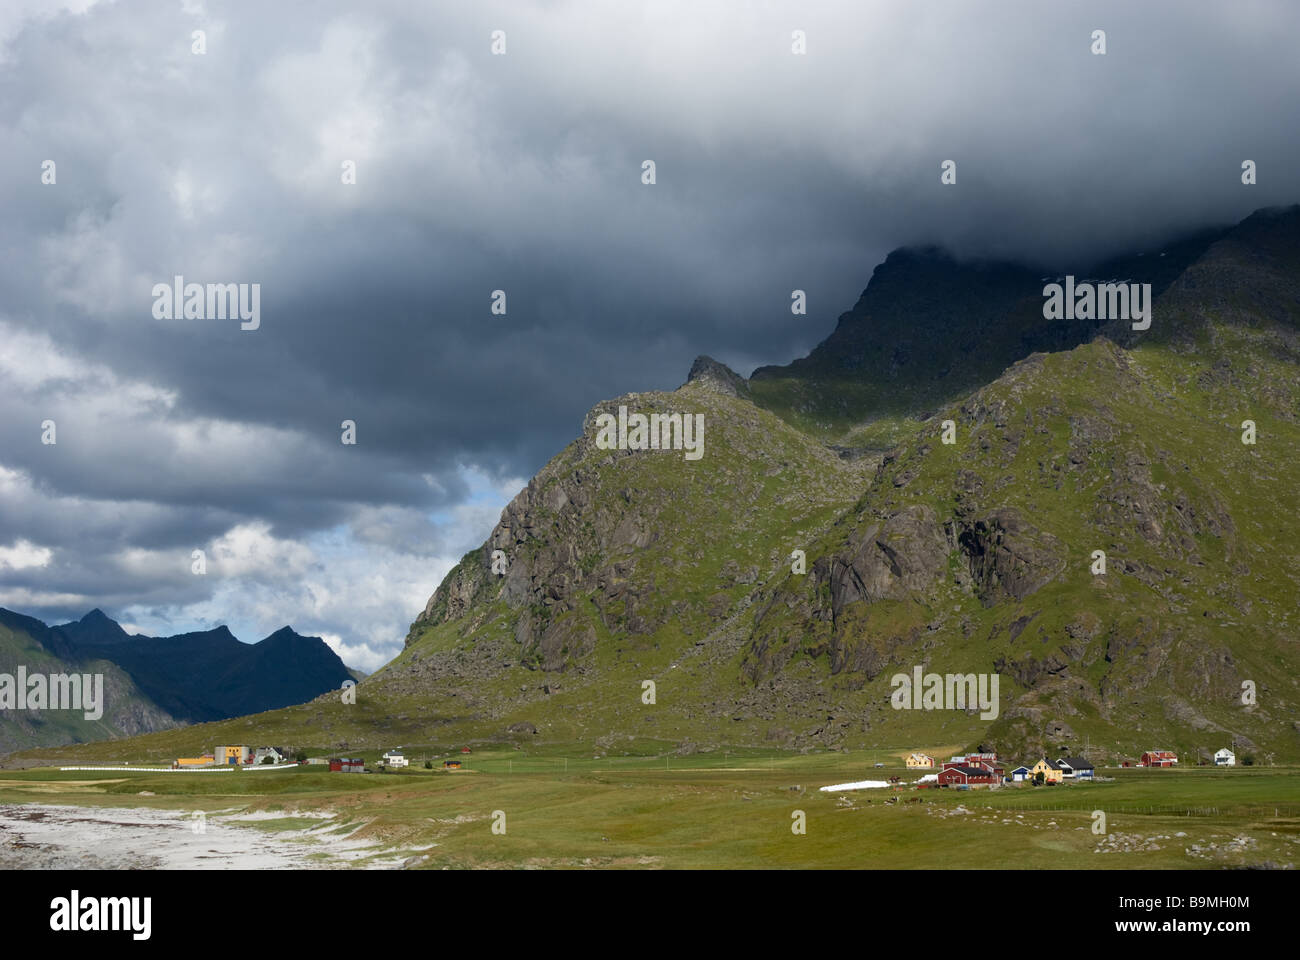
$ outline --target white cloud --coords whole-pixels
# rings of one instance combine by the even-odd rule
[[[43,567],[48,565],[53,552],[48,548],[39,547],[26,540],[17,540],[11,548],[0,545],[0,569],[7,567],[14,570],[18,570],[34,567]]]

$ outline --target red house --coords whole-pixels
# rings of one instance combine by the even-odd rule
[[[941,786],[962,786],[991,785],[998,783],[1001,778],[1001,770],[996,772],[981,766],[977,767],[969,766],[946,766],[937,776],[937,783]]]
[[[1003,777],[1005,771],[1003,766],[997,763],[995,754],[972,754],[959,761],[957,760],[943,762],[942,770],[966,768],[981,770],[999,779]]]
[[[1176,755],[1170,751],[1157,750],[1143,753],[1138,766],[1147,767],[1167,767],[1177,765],[1178,759]]]

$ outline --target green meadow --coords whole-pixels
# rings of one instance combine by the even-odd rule
[[[859,780],[918,777],[887,752],[797,754],[753,749],[719,750],[682,757],[665,753],[603,758],[558,746],[526,751],[501,746],[463,755],[434,747],[406,749],[413,766],[398,773],[332,774],[307,766],[276,772],[182,773],[60,771],[50,768],[0,772],[0,804],[36,803],[194,811],[217,815],[264,813],[276,818],[244,822],[240,828],[272,834],[302,830],[329,813],[335,830],[375,844],[370,854],[346,865],[363,868],[369,859],[405,858],[410,868],[780,868],[963,869],[967,868],[1120,869],[1291,867],[1300,862],[1300,767],[1098,770],[1114,781],[965,791],[912,788],[822,792],[820,786]],[[463,760],[462,770],[444,772],[440,762],[451,755]],[[431,757],[436,769],[423,769],[424,756]]]

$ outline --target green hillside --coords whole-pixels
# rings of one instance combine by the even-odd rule
[[[573,441],[509,505],[487,541],[451,571],[412,626],[402,655],[360,683],[354,705],[331,693],[300,707],[136,739],[130,749],[155,758],[251,737],[336,750],[479,741],[591,744],[593,753],[691,752],[726,744],[819,751],[952,744],[1015,756],[1082,752],[1100,763],[1168,747],[1190,760],[1228,744],[1262,765],[1300,760],[1300,671],[1295,598],[1300,569],[1296,463],[1300,463],[1300,208],[1256,214],[1235,228],[1177,248],[1174,267],[1159,265],[1152,330],[1137,337],[1122,324],[1104,325],[1053,352],[1019,353],[1007,369],[991,375],[978,330],[989,328],[995,359],[1020,344],[1052,340],[1037,304],[1018,296],[1021,274],[959,270],[951,286],[931,285],[929,319],[949,313],[960,335],[934,357],[919,347],[891,370],[880,368],[871,332],[839,330],[809,360],[747,381],[704,359],[679,391],[629,395],[597,406]],[[599,450],[594,419],[623,405],[641,412],[704,414],[705,456],[689,462],[679,450]],[[894,710],[890,677],[922,667],[925,672],[999,675],[998,717],[982,720],[977,710]],[[913,294],[874,283],[863,299],[877,305]],[[884,405],[889,380],[927,386]],[[918,345],[943,341],[943,326],[907,334]],[[110,757],[108,746],[41,755]],[[986,386],[948,395],[974,369]],[[966,295],[984,276],[989,285],[966,316]],[[1242,444],[1243,420],[1256,423],[1257,443]],[[806,572],[792,572],[791,551],[805,551]],[[1106,573],[1093,573],[1094,550],[1106,553]],[[830,409],[815,397],[856,396]],[[946,420],[955,423],[955,444],[941,442]],[[645,680],[654,682],[654,703],[643,702]]]

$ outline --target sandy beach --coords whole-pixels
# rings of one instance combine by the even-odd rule
[[[414,851],[384,856],[380,844],[353,837],[360,823],[345,831],[333,824],[334,814],[296,812],[208,813],[198,833],[191,811],[33,804],[0,804],[0,869],[332,869],[345,868],[392,869],[401,867]],[[292,819],[296,826],[270,831],[255,827],[254,822]],[[319,825],[299,825],[302,820],[319,820]]]

